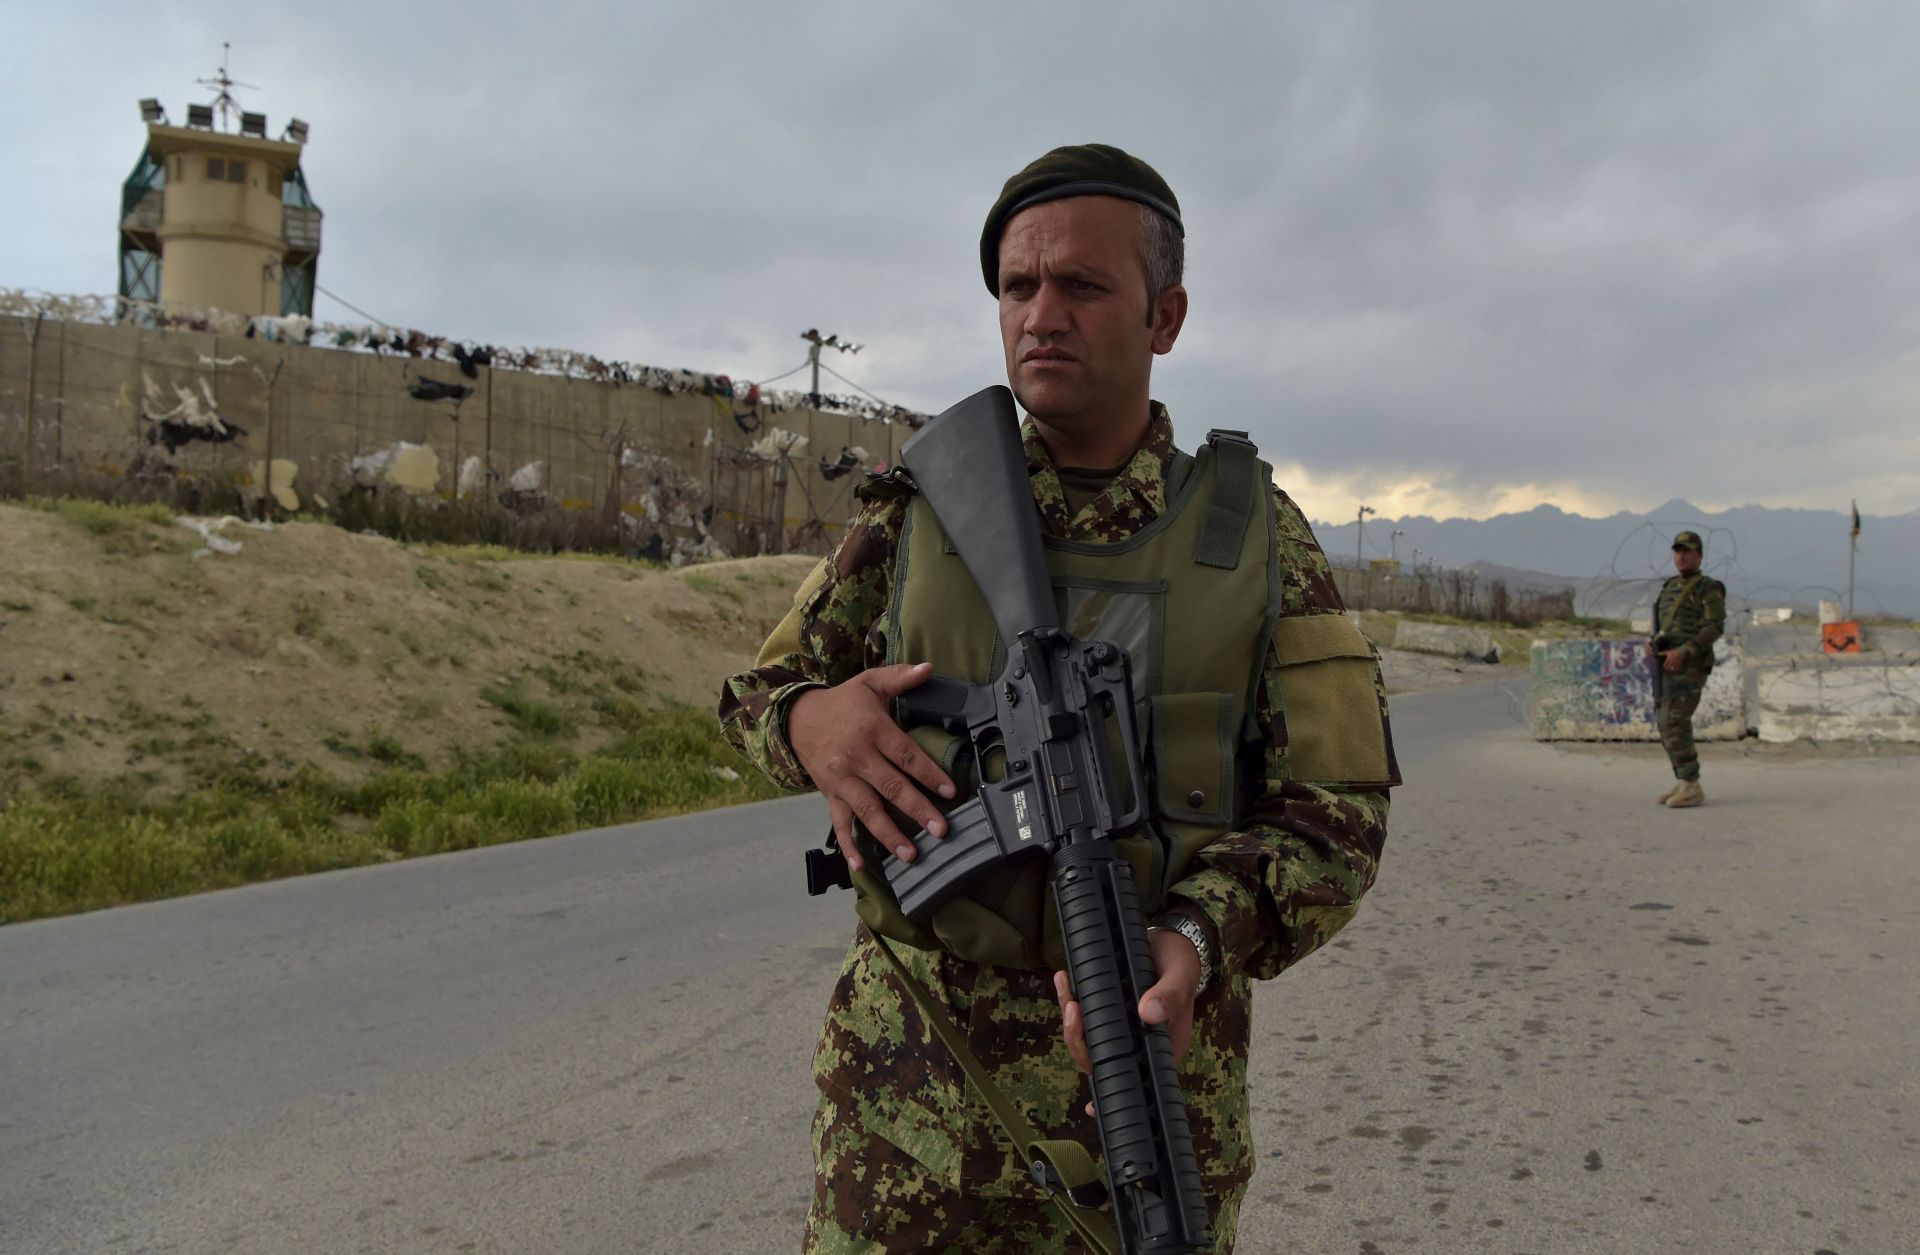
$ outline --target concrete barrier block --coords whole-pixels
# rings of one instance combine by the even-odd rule
[[[1862,740],[1920,743],[1920,656],[1815,656],[1757,662],[1754,688],[1759,738],[1768,742]]]
[[[1659,740],[1652,657],[1643,638],[1605,640],[1534,641],[1531,648],[1532,733],[1536,740]],[[1742,701],[1745,685],[1743,660],[1722,642],[1716,649],[1716,661],[1694,718],[1695,740],[1737,739],[1745,734],[1748,725]]]
[[[1484,658],[1495,649],[1491,633],[1485,630],[1471,627],[1402,620],[1396,626],[1393,647],[1397,649],[1455,657]]]

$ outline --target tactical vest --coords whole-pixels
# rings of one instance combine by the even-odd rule
[[[1243,435],[1215,431],[1197,457],[1175,456],[1166,511],[1132,536],[1110,542],[1042,538],[1065,629],[1081,639],[1112,640],[1130,655],[1153,824],[1121,842],[1151,913],[1204,845],[1241,822],[1261,777],[1265,746],[1252,711],[1280,604],[1273,511],[1268,496],[1271,473]],[[937,673],[981,684],[1003,669],[1006,651],[984,599],[923,499],[914,498],[898,543],[887,632],[887,661],[930,661]],[[871,870],[854,875],[859,914],[869,927],[895,940],[981,962],[1028,968],[1063,966],[1045,863],[993,870],[919,924],[902,915],[883,878]],[[953,778],[960,793],[949,808],[971,797],[978,767],[964,738],[924,727],[912,735]]]
[[[1657,648],[1675,648],[1693,639],[1705,625],[1705,597],[1715,582],[1698,571],[1690,576],[1669,576],[1655,600],[1655,644]],[[1702,657],[1694,659],[1689,665],[1689,670],[1710,671],[1714,664],[1713,652],[1709,649]]]

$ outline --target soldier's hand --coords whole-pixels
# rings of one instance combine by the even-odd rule
[[[1197,990],[1201,975],[1200,957],[1192,942],[1179,932],[1162,928],[1148,933],[1158,980],[1142,997],[1138,1012],[1145,1023],[1165,1025],[1169,1034],[1175,1061],[1183,1059],[1191,1040]]]
[[[1673,673],[1678,672],[1682,667],[1685,661],[1683,652],[1677,648],[1672,650],[1661,651],[1664,672]]]
[[[1183,1058],[1191,1043],[1196,994],[1201,972],[1199,955],[1190,940],[1176,931],[1161,929],[1148,933],[1159,980],[1143,995],[1137,1012],[1145,1024],[1166,1026],[1176,1064]],[[1086,1046],[1084,1021],[1078,1001],[1071,996],[1069,973],[1058,970],[1054,975],[1054,988],[1063,1019],[1063,1036],[1074,1063],[1085,1073],[1092,1069]]]
[[[946,823],[924,788],[949,799],[955,795],[952,781],[892,719],[891,699],[920,685],[933,674],[930,663],[894,665],[870,669],[838,685],[803,693],[788,710],[788,740],[799,762],[828,801],[837,843],[854,872],[865,866],[853,838],[852,820],[858,818],[872,835],[906,861],[914,857],[912,843],[888,814],[887,803],[902,811],[935,836],[945,836]]]

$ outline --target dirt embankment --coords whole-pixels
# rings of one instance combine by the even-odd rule
[[[744,559],[670,571],[615,559],[408,545],[327,525],[295,522],[260,531],[234,520],[216,531],[215,550],[193,529],[159,514],[72,502],[50,510],[0,504],[0,796],[53,777],[116,778],[173,791],[234,769],[273,780],[308,765],[349,780],[395,762],[442,768],[462,753],[485,753],[534,719],[586,752],[609,735],[608,703],[714,705],[721,681],[750,660],[816,559],[804,556]],[[1390,691],[1411,691],[1486,678],[1499,668],[1383,649]]]
[[[578,748],[590,750],[604,722],[587,716],[606,702],[714,704],[721,680],[751,658],[816,559],[802,556],[749,559],[671,571],[615,560],[411,546],[322,524],[290,523],[263,532],[230,522],[219,534],[240,544],[236,553],[206,552],[202,537],[176,521],[76,503],[51,511],[0,505],[0,795],[49,776],[122,777],[170,790],[235,765],[270,778],[310,765],[347,777],[398,759],[442,766],[460,752],[487,751],[527,712],[578,723]]]

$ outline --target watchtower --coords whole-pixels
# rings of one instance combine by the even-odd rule
[[[224,62],[218,77],[198,81],[219,91],[212,103],[188,105],[185,126],[172,125],[158,99],[140,101],[148,142],[123,188],[119,233],[119,295],[180,310],[210,308],[248,315],[312,315],[323,215],[312,198],[300,164],[309,128],[302,120],[290,118],[279,138],[268,138],[266,115],[240,109],[230,92],[248,86],[229,79]]]

